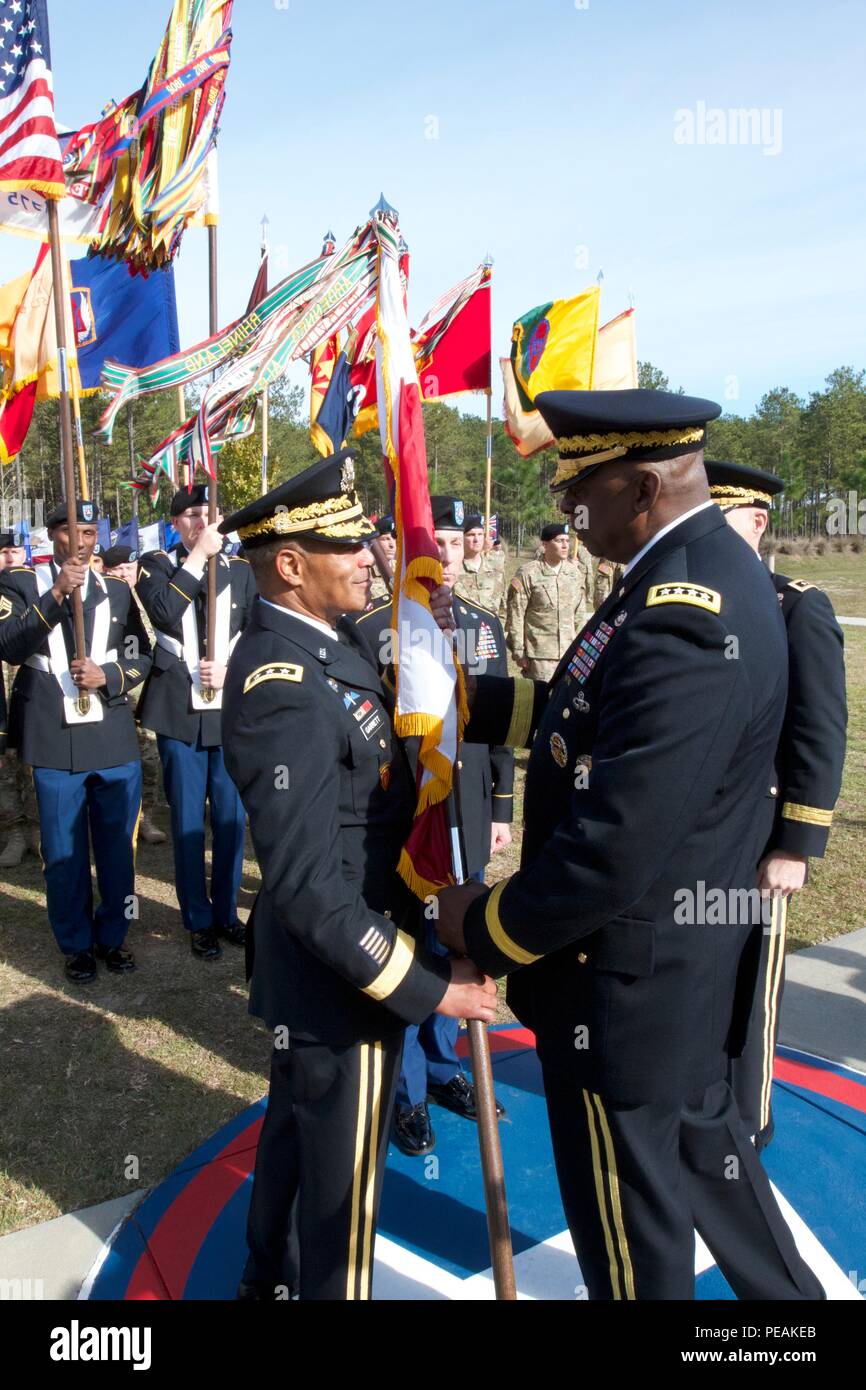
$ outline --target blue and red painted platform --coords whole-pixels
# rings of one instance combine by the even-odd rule
[[[247,1108],[186,1159],[114,1232],[82,1289],[81,1297],[99,1300],[232,1300],[246,1256],[245,1225],[256,1147],[266,1104],[262,1101]],[[802,1253],[819,1275],[831,1299],[860,1298],[866,1288],[866,1074],[789,1048],[778,1048],[773,1095],[777,1137],[765,1154],[765,1164]],[[390,1146],[376,1249],[374,1296],[381,1299],[484,1299],[493,1297],[476,1129],[448,1111],[432,1108],[437,1148],[424,1159],[409,1159]],[[516,1024],[490,1031],[496,1088],[509,1114],[501,1129],[519,1295],[524,1298],[567,1300],[582,1296],[580,1273],[566,1228],[555,1178],[546,1113],[532,1034]],[[734,1296],[700,1239],[696,1249],[697,1298],[728,1299]]]

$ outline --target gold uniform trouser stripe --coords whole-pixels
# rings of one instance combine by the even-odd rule
[[[357,1270],[359,1213],[363,1163],[366,1120],[369,1059],[370,1047],[361,1043],[359,1065],[358,1109],[355,1139],[352,1196],[347,1267],[346,1299],[352,1301],[355,1297],[355,1283]]]
[[[774,900],[771,920],[764,1002],[761,1097],[759,1115],[759,1131],[769,1124],[774,1055],[774,1044],[779,997],[783,974],[788,900],[780,897]]]
[[[597,1201],[608,1257],[613,1298],[621,1301],[620,1272],[613,1243],[606,1202],[604,1179],[600,1156],[600,1148],[592,1095],[584,1089],[583,1094],[586,1109],[592,1156],[594,1180]]]
[[[499,901],[509,879],[504,879],[495,885],[487,901],[485,909],[485,922],[490,938],[500,951],[519,964],[527,966],[540,958],[521,947],[511,939],[503,927],[499,915]]]
[[[371,1297],[373,1236],[377,1156],[379,1143],[383,1070],[382,1043],[360,1045],[358,1101],[347,1267],[346,1299],[352,1301],[357,1299],[366,1300]]]
[[[803,823],[826,827],[830,827],[833,819],[833,811],[801,805],[796,803],[784,802],[782,810],[782,818]]]
[[[372,1292],[372,1252],[374,1229],[375,1191],[377,1172],[377,1158],[379,1143],[380,1117],[383,1070],[382,1044],[377,1042],[373,1047],[373,1063],[371,1109],[369,1124],[366,1185],[364,1201],[364,1229],[360,1277],[359,1298],[370,1300]]]
[[[520,748],[527,746],[532,722],[532,715],[534,706],[535,686],[534,681],[521,677],[514,679],[514,696],[510,724],[504,740],[505,747]]]
[[[583,1091],[589,1122],[596,1190],[611,1270],[611,1282],[615,1298],[632,1301],[636,1299],[632,1264],[624,1225],[614,1144],[601,1097],[595,1093]],[[619,1268],[621,1264],[624,1292],[620,1292]],[[609,1222],[607,1204],[608,1199],[613,1225],[613,1234]],[[618,1265],[613,1243],[614,1235],[619,1259]],[[600,1149],[604,1148],[604,1164],[601,1163]]]

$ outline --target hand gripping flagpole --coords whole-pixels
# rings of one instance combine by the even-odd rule
[[[517,1296],[505,1178],[493,1081],[492,1066],[487,1026],[480,1020],[467,1020],[467,1025],[476,1107],[478,1134],[492,1270],[497,1301],[515,1301]],[[459,781],[459,760],[453,770],[452,789],[446,801],[453,876],[458,886],[466,881],[464,836]],[[392,591],[394,583],[393,572],[380,543],[374,539],[369,544],[380,574]]]

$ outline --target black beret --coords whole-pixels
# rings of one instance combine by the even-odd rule
[[[396,525],[394,517],[389,514],[381,517],[376,521],[375,528],[378,534],[382,536],[394,536],[396,533]]]
[[[431,504],[434,530],[464,530],[466,515],[463,501],[453,496],[435,495],[431,497]]]
[[[700,450],[705,444],[707,423],[720,415],[721,407],[715,402],[678,393],[639,388],[628,390],[578,390],[542,392],[533,400],[557,442],[560,460],[552,491],[561,491],[605,462],[614,459],[665,459]]]
[[[174,494],[170,507],[170,516],[176,517],[192,507],[206,505],[208,501],[208,484],[200,483],[188,488],[181,489]]]
[[[483,519],[479,513],[475,512],[468,514],[465,519],[463,529],[465,534],[471,530],[483,528]]]
[[[540,538],[542,542],[552,540],[563,535],[568,535],[568,524],[555,522],[545,525],[542,530]]]
[[[783,480],[771,473],[757,468],[724,461],[704,460],[711,497],[725,511],[737,506],[748,506],[769,509],[773,498],[783,491],[784,485]]]
[[[0,532],[0,549],[24,547],[25,541],[23,535],[12,530]]]
[[[219,530],[224,534],[236,532],[246,550],[286,537],[295,536],[353,546],[376,533],[376,527],[366,516],[354,490],[354,452],[343,450],[334,455],[320,460],[302,472],[228,517],[221,523]]]
[[[77,521],[82,524],[93,524],[99,520],[99,510],[97,504],[92,501],[76,500],[76,513]],[[49,528],[66,523],[68,519],[68,513],[67,504],[64,502],[49,515],[46,522],[46,527]]]
[[[114,568],[120,565],[136,561],[138,557],[138,552],[127,545],[116,545],[105,550],[102,554],[103,563],[107,569]]]

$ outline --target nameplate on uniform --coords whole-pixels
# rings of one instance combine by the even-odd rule
[[[717,591],[701,586],[684,582],[672,582],[654,585],[649,590],[646,601],[646,607],[656,606],[673,603],[695,606],[716,614],[720,613],[723,598]]]
[[[248,693],[257,686],[268,681],[287,681],[297,683],[303,680],[303,665],[288,663],[271,663],[259,667],[248,675],[245,681],[243,689],[244,694]]]
[[[353,717],[357,721],[366,740],[371,739],[383,725],[384,721],[382,713],[374,708],[373,703],[366,698],[360,706],[352,711]]]

